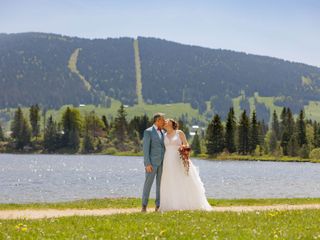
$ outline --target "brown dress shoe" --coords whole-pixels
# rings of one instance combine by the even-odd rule
[[[159,210],[159,206],[156,206],[155,208],[155,212],[158,212]]]
[[[142,206],[141,212],[147,212],[147,207],[146,206]]]

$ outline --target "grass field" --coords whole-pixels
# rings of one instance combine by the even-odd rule
[[[320,239],[320,210],[307,210],[277,211],[273,210],[271,211],[241,212],[211,212],[189,211],[161,213],[136,213],[105,216],[78,216],[32,220],[19,219],[15,220],[0,220],[0,239]],[[302,203],[319,203],[320,199],[245,199],[241,200],[210,200],[211,204],[227,206],[234,205],[256,205],[284,203],[289,203],[293,204]],[[132,199],[115,200],[111,202],[106,200],[89,200],[90,204],[83,205],[81,201],[69,203],[74,207],[97,207],[112,203],[108,206],[121,207],[132,207],[140,204],[140,200]],[[71,207],[64,205],[63,207]]]

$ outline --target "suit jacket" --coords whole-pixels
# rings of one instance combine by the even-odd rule
[[[144,161],[144,165],[146,166],[150,164],[153,166],[159,166],[162,164],[164,156],[165,149],[164,142],[164,133],[161,140],[159,136],[156,129],[152,126],[144,131],[143,142]]]

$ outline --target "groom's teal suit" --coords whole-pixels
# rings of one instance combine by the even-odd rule
[[[165,151],[164,140],[164,135],[161,131],[160,137],[154,126],[152,126],[144,131],[143,141],[144,161],[145,166],[151,164],[154,170],[150,173],[146,172],[145,175],[145,180],[143,190],[142,202],[143,206],[147,206],[151,188],[155,177],[156,177],[156,206],[160,207],[160,185],[162,172],[163,160]]]

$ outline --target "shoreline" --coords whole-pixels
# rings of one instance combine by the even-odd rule
[[[276,157],[267,155],[259,156],[246,155],[228,154],[223,154],[216,156],[209,156],[206,154],[202,154],[198,155],[192,155],[191,158],[195,158],[200,160],[215,161],[259,161],[282,162],[289,162],[312,163],[320,163],[320,159],[316,159],[295,157],[284,156]],[[99,156],[102,155],[113,156],[136,157],[142,157],[144,153],[140,152],[135,153],[133,152],[117,152],[112,154],[110,153],[106,153],[102,152],[98,153],[86,153],[76,152],[78,153],[62,152],[49,153],[45,152],[36,151],[34,152],[0,152],[0,156],[2,154],[30,155],[34,154],[39,155],[95,155]]]

